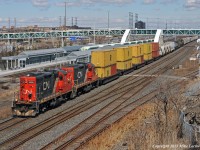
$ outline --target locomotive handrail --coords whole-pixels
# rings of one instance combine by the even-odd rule
[[[74,80],[75,85],[77,86],[78,84],[78,80]],[[77,83],[76,84],[76,82],[77,82]]]

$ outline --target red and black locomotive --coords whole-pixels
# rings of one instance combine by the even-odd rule
[[[96,74],[94,65],[90,63],[80,63],[82,64],[77,64],[64,67],[60,69],[41,72],[30,73],[26,76],[20,77],[20,89],[19,93],[15,95],[15,99],[13,103],[12,110],[14,116],[35,116],[41,112],[44,112],[45,110],[56,106],[68,99],[72,99],[81,93],[90,91],[93,88],[99,84],[99,80]]]

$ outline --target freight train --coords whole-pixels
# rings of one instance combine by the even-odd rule
[[[25,76],[20,77],[20,83],[19,92],[15,93],[14,100],[12,106],[12,110],[13,116],[35,116],[49,109],[53,108],[70,99],[74,98],[82,93],[86,93],[102,84],[105,84],[115,79],[120,77],[121,75],[129,73],[138,68],[158,59],[163,56],[188,43],[197,39],[199,37],[190,37],[190,39],[183,39],[178,42],[168,42],[161,46],[157,43],[150,43],[130,45],[117,46],[113,46],[100,48],[91,52],[91,62],[87,63],[79,63],[71,65],[65,66],[61,68],[40,72],[36,72],[30,73]]]

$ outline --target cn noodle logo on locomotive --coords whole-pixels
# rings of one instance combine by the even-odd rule
[[[48,81],[44,82],[43,83],[43,89],[44,91],[50,89],[50,82]]]
[[[23,88],[22,92],[24,95],[28,94],[32,94],[32,90],[28,91],[30,90],[24,89]]]

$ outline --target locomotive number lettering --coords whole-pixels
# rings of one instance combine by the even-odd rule
[[[80,79],[82,76],[82,72],[78,72],[77,77]]]
[[[50,83],[48,82],[43,82],[43,89],[44,91],[50,88]]]

